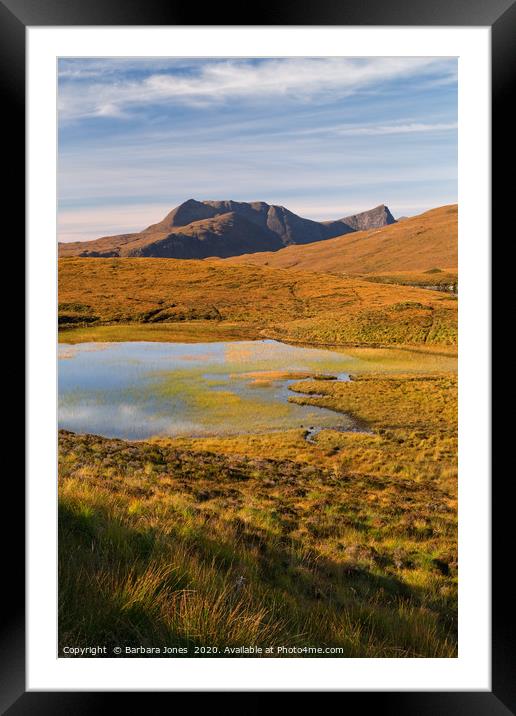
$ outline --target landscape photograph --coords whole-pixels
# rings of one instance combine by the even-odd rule
[[[456,658],[458,654],[458,434],[457,355],[458,348],[457,59],[438,57],[62,57],[58,63],[58,309],[58,656],[65,658]]]

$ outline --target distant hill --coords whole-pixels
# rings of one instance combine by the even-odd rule
[[[268,204],[264,202],[200,201],[190,199],[174,209],[161,221],[137,233],[109,236],[86,242],[59,243],[59,257],[152,257],[189,259],[214,257],[225,258],[250,253],[279,250],[291,245],[311,244],[365,229],[377,228],[395,223],[395,219],[384,204],[370,210],[334,221],[318,222],[300,217],[284,207]]]
[[[394,271],[426,271],[436,268],[457,269],[458,236],[457,205],[447,205],[390,225],[347,234],[321,243],[313,243],[302,246],[290,246],[274,253],[266,252],[258,254],[243,255],[227,260],[233,263],[243,263],[295,270],[308,270],[318,272],[360,274]]]

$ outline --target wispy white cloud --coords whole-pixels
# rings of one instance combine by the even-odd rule
[[[60,57],[58,65],[58,79],[88,80],[92,78],[105,78],[110,76],[131,73],[171,71],[176,71],[182,67],[191,66],[191,59],[187,58],[147,57],[100,57],[96,58],[88,57]]]
[[[369,124],[359,125],[351,123],[334,125],[325,125],[316,127],[297,129],[293,128],[289,130],[289,134],[293,137],[305,137],[313,135],[325,135],[366,137],[371,136],[378,136],[400,134],[425,133],[448,131],[457,130],[458,126],[457,122],[426,122],[406,121],[389,124]]]
[[[244,194],[251,200],[262,200],[280,204],[278,197],[294,193],[307,194],[311,191],[320,197],[338,188],[342,194],[360,188],[367,195],[367,202],[381,203],[393,185],[403,183],[410,185],[454,180],[456,173],[453,161],[448,160],[432,165],[428,153],[410,162],[406,153],[399,157],[396,166],[389,153],[378,154],[375,162],[367,166],[360,165],[360,156],[352,160],[344,155],[329,156],[330,151],[301,156],[293,160],[285,154],[259,162],[258,150],[225,162],[222,170],[217,169],[218,163],[224,161],[224,151],[219,149],[219,153],[191,158],[185,154],[165,154],[160,162],[146,164],[144,158],[119,163],[115,166],[109,166],[108,156],[101,162],[83,159],[80,163],[66,162],[60,172],[60,193],[64,208],[76,202],[88,202],[98,206],[100,202],[121,203],[122,197],[127,197],[126,205],[133,196],[151,203],[170,197],[169,202],[179,202],[191,197],[203,199],[236,199]],[[76,174],[80,174],[80,183],[75,181]]]
[[[331,58],[302,58],[272,59],[255,63],[242,60],[232,60],[200,63],[197,72],[179,73],[155,72],[139,79],[126,75],[111,77],[109,73],[102,75],[100,66],[90,69],[62,69],[61,80],[71,79],[75,70],[77,77],[88,78],[88,71],[95,81],[87,82],[61,82],[59,93],[59,110],[61,120],[111,115],[147,105],[174,102],[197,106],[205,106],[234,98],[258,100],[275,98],[279,100],[311,101],[326,95],[345,97],[374,85],[417,74],[422,75],[441,69],[446,75],[455,70],[440,58]]]
[[[408,124],[399,124],[357,127],[342,127],[334,130],[337,134],[353,136],[378,136],[396,134],[404,134],[448,131],[457,129],[457,123],[420,123],[415,122]]]
[[[301,215],[317,220],[338,218],[386,202],[395,215],[409,214],[456,201],[456,60],[443,58],[375,58],[295,58],[256,60],[150,58],[70,59],[60,60],[59,237],[62,241],[84,240],[106,235],[138,231],[163,217],[174,206],[188,198],[207,199],[261,200],[284,205]]]

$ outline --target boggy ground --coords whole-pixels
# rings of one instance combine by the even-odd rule
[[[194,647],[285,646],[339,647],[346,657],[456,657],[457,579],[457,399],[455,374],[449,370],[409,373],[401,365],[384,373],[375,363],[371,372],[355,375],[350,383],[305,380],[293,385],[292,400],[311,402],[355,415],[368,431],[348,434],[325,429],[309,444],[304,430],[258,435],[131,442],[60,432],[60,647],[90,644]]]

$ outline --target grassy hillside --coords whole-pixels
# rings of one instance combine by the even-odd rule
[[[270,337],[290,341],[333,344],[453,344],[456,340],[457,306],[454,299],[437,292],[403,286],[386,285],[355,278],[271,268],[266,266],[232,265],[225,262],[144,258],[140,259],[121,258],[66,258],[59,261],[59,321],[62,340],[129,340],[133,339],[180,340],[186,334],[193,336],[198,326],[198,340],[223,339],[230,337]]]
[[[457,293],[458,289],[458,271],[453,269],[441,270],[443,269],[434,268],[424,271],[397,271],[366,274],[359,277],[372,282],[413,286],[452,293]]]
[[[235,264],[250,264],[302,271],[306,270],[339,274],[346,273],[353,274],[396,271],[426,271],[434,268],[457,269],[457,204],[437,208],[422,214],[379,229],[357,232],[318,243],[301,246],[291,246],[276,252],[264,252],[225,259],[225,262]]]
[[[310,401],[358,416],[370,432],[358,433],[321,432],[313,443],[306,442],[303,431],[225,438],[169,440],[135,443],[61,432],[60,443],[60,646],[95,644],[186,648],[193,657],[195,647],[271,646],[337,648],[341,657],[448,657],[456,655],[457,564],[456,519],[456,378],[451,372],[411,373],[400,372],[359,374],[353,382],[317,381],[294,385],[293,400]]]

